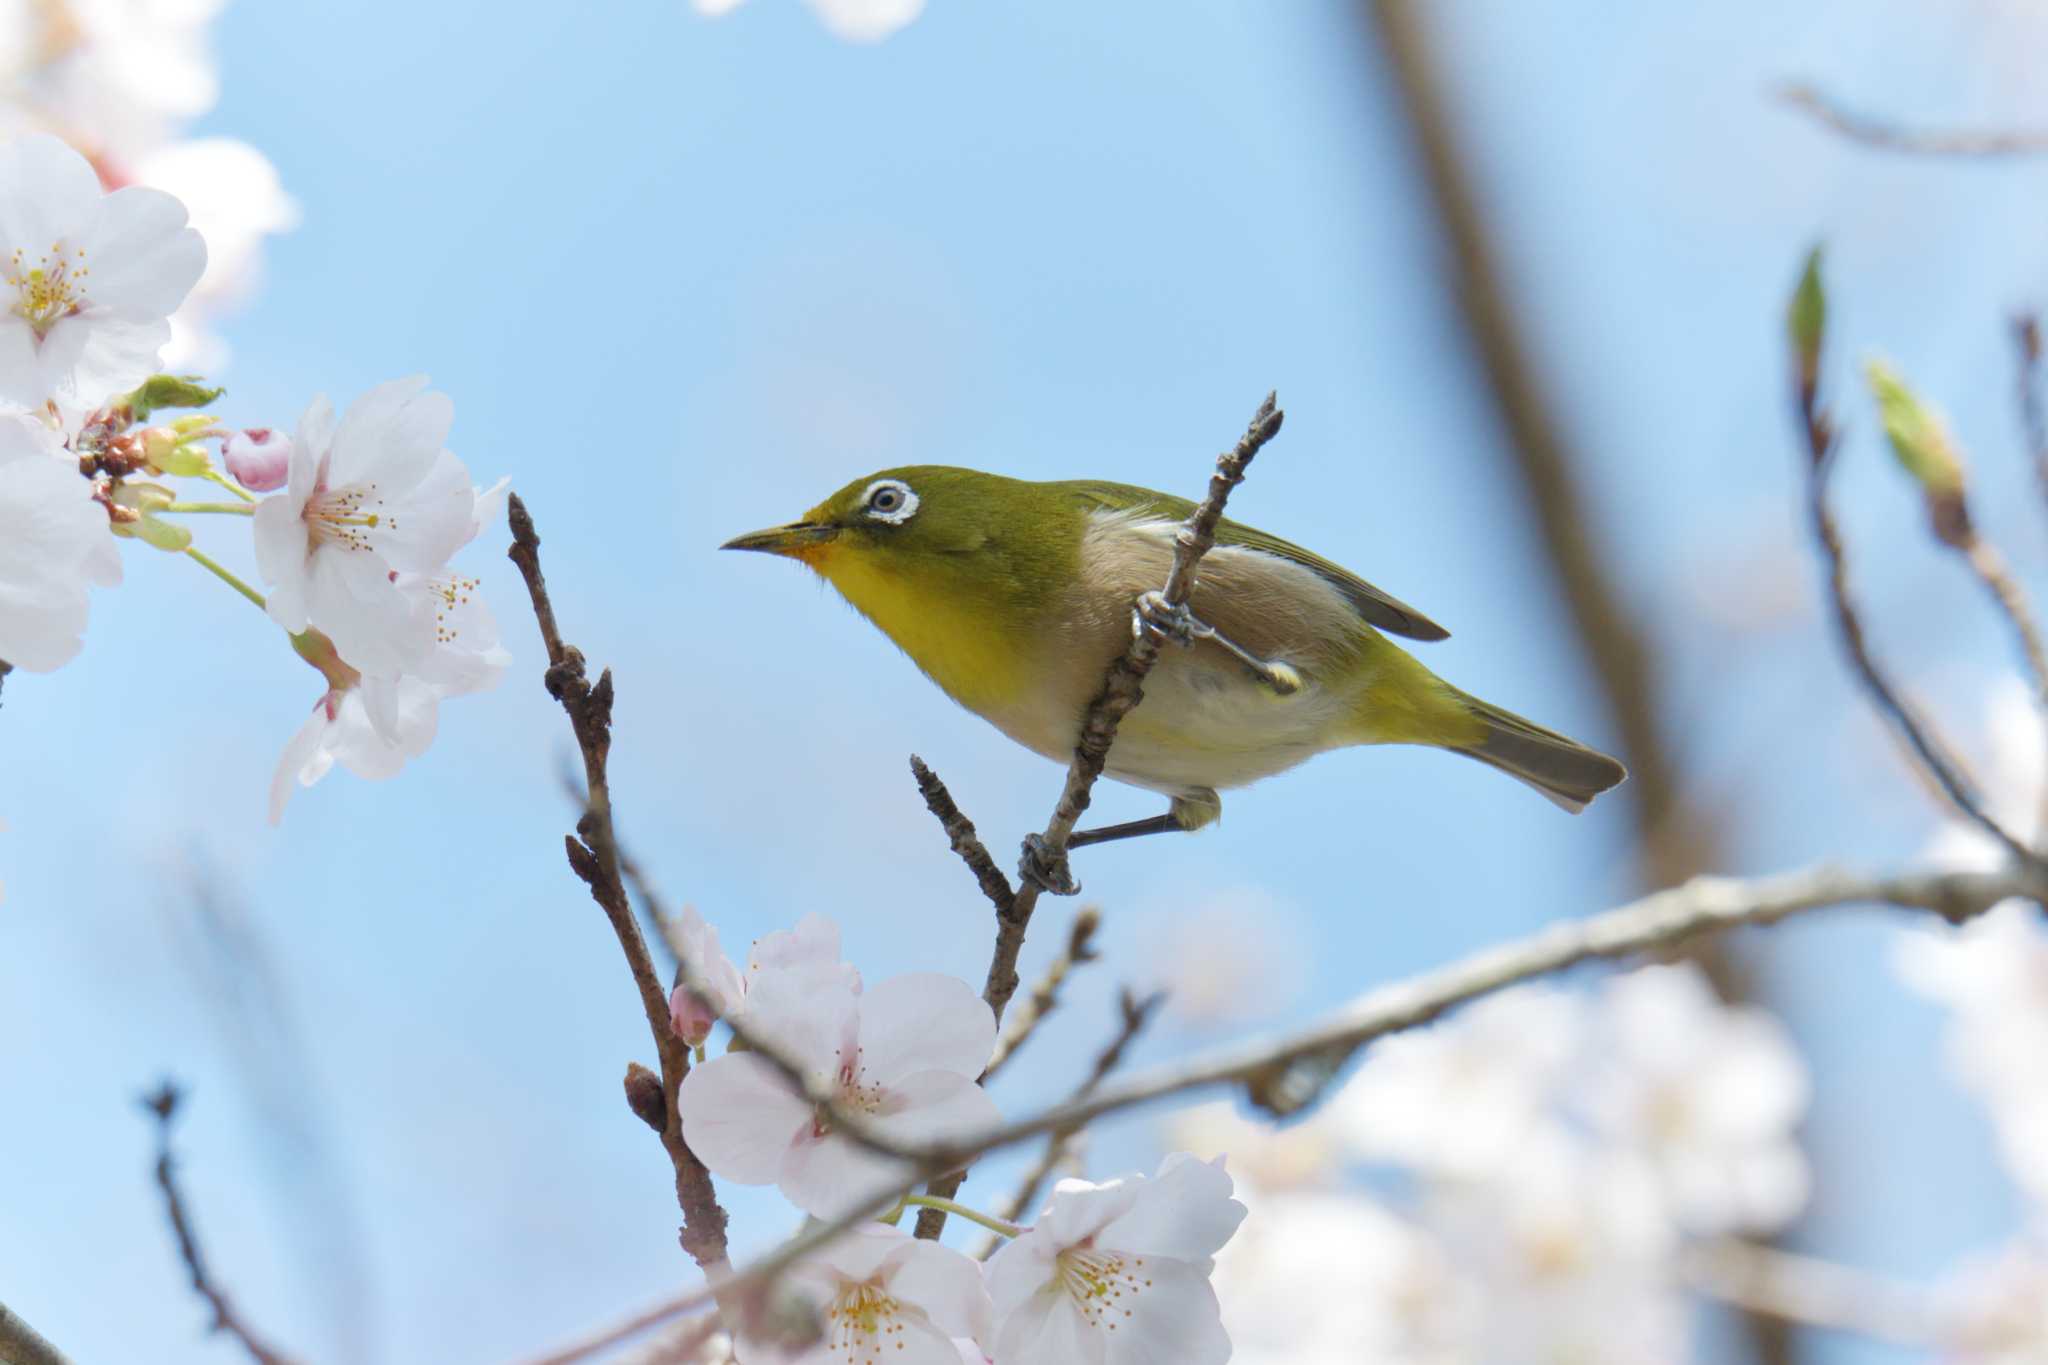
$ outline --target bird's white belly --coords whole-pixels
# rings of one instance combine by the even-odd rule
[[[1225,789],[1244,785],[1286,769],[1342,742],[1345,703],[1311,679],[1294,695],[1282,697],[1251,676],[1242,664],[1212,646],[1181,647],[1168,643],[1145,682],[1143,702],[1122,721],[1105,767],[1109,777],[1173,795],[1203,788]],[[1013,740],[1062,763],[1072,757],[1086,700],[1077,707],[1057,688],[1033,689],[1012,704],[984,714]]]

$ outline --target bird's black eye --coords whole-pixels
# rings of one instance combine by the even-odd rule
[[[890,524],[901,524],[917,511],[919,501],[916,493],[906,484],[898,479],[877,480],[865,492],[862,505],[868,518]]]

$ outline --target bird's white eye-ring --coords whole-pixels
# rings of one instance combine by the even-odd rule
[[[862,507],[869,518],[893,525],[904,523],[915,513],[919,505],[918,495],[905,483],[894,479],[883,479],[871,484],[863,495]]]

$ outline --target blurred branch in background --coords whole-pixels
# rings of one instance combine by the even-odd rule
[[[1682,1261],[1683,1278],[1697,1291],[1754,1313],[1805,1326],[1851,1334],[1919,1350],[1935,1350],[1955,1336],[1933,1295],[1917,1286],[1890,1281],[1823,1260],[1752,1243],[1729,1239],[1692,1247]]]
[[[163,1196],[167,1216],[194,1290],[206,1301],[213,1315],[210,1330],[230,1334],[259,1365],[291,1365],[292,1359],[267,1344],[234,1309],[226,1294],[209,1275],[194,1228],[175,1179],[176,1164],[170,1145],[171,1127],[182,1098],[175,1084],[166,1079],[156,1091],[142,1100],[143,1107],[156,1118],[157,1157],[154,1174]]]
[[[2044,498],[2048,500],[2048,408],[2044,408],[2042,389],[2042,338],[2038,315],[2028,311],[2014,318],[2013,331],[2017,354],[2017,402],[2022,429],[2037,481]]]
[[[1093,907],[1084,907],[1075,917],[1070,928],[1068,943],[1027,997],[1024,1005],[1011,1016],[983,1073],[983,1085],[995,1076],[1029,1038],[1043,1020],[1057,1008],[1060,992],[1073,967],[1098,960],[1091,942],[1101,923],[1100,911]]]
[[[74,1365],[71,1361],[4,1304],[0,1302],[0,1363],[7,1365]]]
[[[1412,0],[1365,0],[1364,10],[1395,80],[1448,253],[1458,304],[1484,371],[1486,390],[1507,438],[1498,445],[1521,485],[1586,658],[1618,735],[1631,778],[1625,790],[1636,815],[1638,884],[1645,888],[1671,885],[1723,863],[1717,829],[1687,802],[1662,710],[1665,703],[1652,647],[1619,590],[1613,555],[1599,537],[1577,465],[1522,337],[1479,201],[1460,152],[1427,25]]]
[[[1795,81],[1779,85],[1774,93],[1783,103],[1805,112],[1826,127],[1852,141],[1877,149],[1918,155],[1960,157],[1998,157],[2048,153],[2048,132],[1987,130],[1983,131],[1933,131],[1908,129],[1853,112],[1812,85]]]

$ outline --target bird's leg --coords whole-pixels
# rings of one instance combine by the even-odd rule
[[[1279,695],[1290,695],[1302,689],[1303,681],[1299,672],[1285,661],[1264,659],[1234,642],[1197,618],[1186,605],[1172,606],[1160,590],[1148,590],[1137,597],[1133,613],[1133,635],[1150,630],[1185,647],[1201,640],[1212,642],[1236,658]]]
[[[1070,848],[1162,833],[1191,832],[1220,819],[1220,799],[1212,789],[1198,789],[1175,796],[1167,814],[1072,833],[1066,847]],[[1026,835],[1019,867],[1019,878],[1033,883],[1051,895],[1075,895],[1081,888],[1073,878],[1064,851],[1056,859],[1049,852],[1041,835]]]

